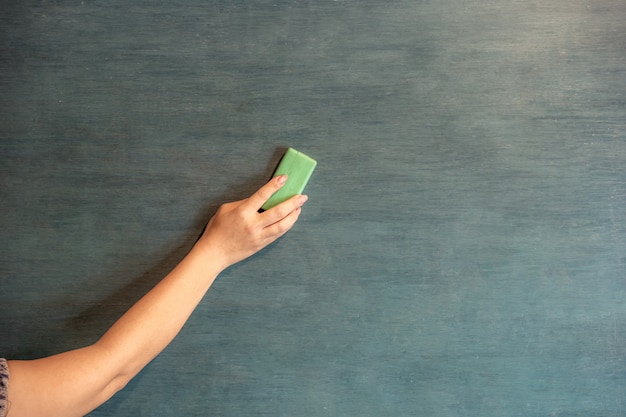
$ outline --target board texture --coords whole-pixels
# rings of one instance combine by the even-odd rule
[[[60,1],[8,0],[0,4],[0,357],[33,358],[90,344],[183,257],[219,204],[246,197],[266,181],[286,148],[294,147],[319,161],[306,193],[310,197],[295,228],[272,246],[222,274],[174,342],[127,387],[89,416],[337,416],[512,417],[516,416],[617,417],[626,413],[626,1],[389,0],[157,1]]]

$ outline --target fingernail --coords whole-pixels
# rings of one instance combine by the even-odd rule
[[[308,196],[304,195],[301,195],[298,200],[299,204],[302,205],[308,200]]]
[[[279,185],[283,185],[285,184],[287,179],[287,175],[285,174],[286,175],[281,175],[278,177],[277,178],[277,184]]]

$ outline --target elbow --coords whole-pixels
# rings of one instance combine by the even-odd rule
[[[114,377],[102,388],[98,394],[97,406],[102,405],[110,399],[117,393],[125,388],[132,378],[126,375],[120,375],[115,377]]]
[[[94,371],[99,371],[100,377],[99,391],[98,396],[100,399],[100,403],[103,403],[125,388],[132,379],[136,373],[131,370],[126,360],[118,355],[116,351],[109,349],[101,344],[97,344],[92,347],[96,349],[99,364]]]
[[[124,389],[127,385],[132,379],[132,376],[124,374],[114,378],[113,379],[110,383],[109,386],[110,391],[114,394]]]

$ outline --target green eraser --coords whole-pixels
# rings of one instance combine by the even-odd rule
[[[290,147],[280,161],[272,177],[276,177],[285,174],[289,175],[287,181],[283,187],[271,196],[269,200],[262,206],[262,210],[268,210],[294,196],[302,193],[314,170],[317,164],[316,160]]]

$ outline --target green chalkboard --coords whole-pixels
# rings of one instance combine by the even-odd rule
[[[175,341],[120,393],[89,416],[363,416],[492,417],[537,416],[624,416],[626,405],[626,3],[621,1],[282,0],[264,1],[9,1],[0,4],[0,229],[0,357],[34,358],[90,344],[185,255],[216,208],[224,202],[245,198],[268,179],[285,149],[292,146],[319,161],[306,193],[310,197],[296,226],[278,242],[221,275]]]

